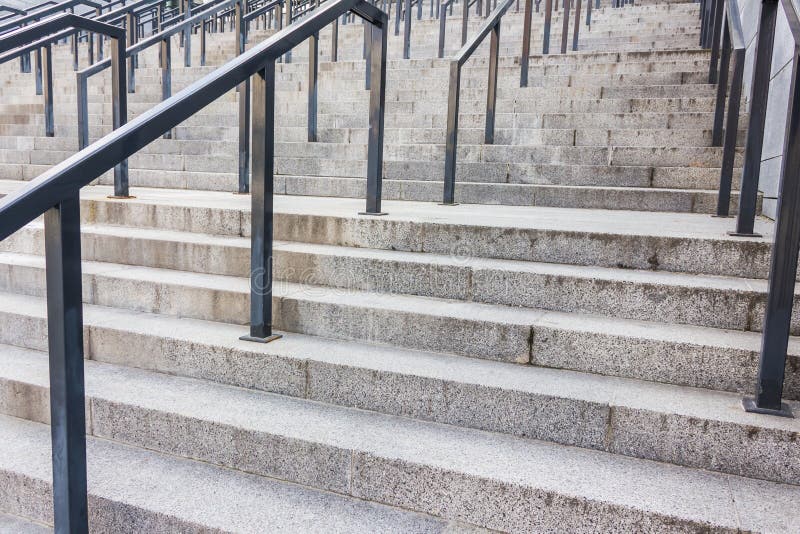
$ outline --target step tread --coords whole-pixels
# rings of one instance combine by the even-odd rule
[[[605,503],[717,526],[770,531],[782,526],[787,532],[800,528],[800,517],[793,513],[792,503],[800,496],[800,488],[674,466],[598,452],[329,405],[101,363],[86,362],[87,395],[114,403],[121,419],[115,424],[107,422],[99,429],[102,435],[121,436],[133,433],[125,429],[123,404],[174,415],[179,420],[186,418],[239,429],[246,433],[262,433],[308,444],[327,459],[337,453],[353,458],[343,467],[349,492],[367,491],[360,485],[369,483],[354,472],[362,461],[378,458],[433,471],[444,471],[504,485],[517,485],[576,499]],[[47,380],[47,355],[2,346],[0,365],[3,375],[29,374],[29,380],[43,386]],[[163,482],[179,466],[189,465],[189,461],[173,459],[159,468],[161,492],[174,491],[174,485]],[[92,470],[103,465],[92,438],[89,450],[89,483],[95,480]],[[31,457],[15,447],[0,457],[14,457],[10,464],[24,463]],[[35,425],[14,422],[19,436]],[[155,464],[159,454],[132,450],[130,455],[149,455]],[[6,419],[0,419],[0,434],[10,434]],[[274,512],[262,503],[260,514]],[[779,502],[784,504],[783,513],[777,513]],[[312,477],[325,477],[327,473],[312,473]],[[93,421],[94,431],[103,421]],[[167,502],[178,501],[173,493]],[[762,512],[766,506],[772,508],[769,514]],[[113,448],[130,450],[116,443]],[[246,484],[236,485],[238,493]],[[486,505],[498,506],[496,500]],[[219,470],[205,466],[209,472]]]
[[[11,534],[41,534],[50,533],[54,530],[48,526],[17,516],[0,513],[0,532]]]
[[[333,217],[353,220],[430,223],[446,226],[450,225],[499,228],[511,230],[549,230],[565,232],[587,232],[614,235],[671,237],[698,239],[709,239],[739,243],[755,242],[772,243],[773,223],[760,217],[755,223],[755,231],[761,233],[762,237],[736,237],[728,235],[731,221],[700,214],[627,211],[622,210],[614,211],[595,209],[481,205],[440,206],[433,202],[405,201],[384,201],[381,208],[389,214],[378,219],[357,215],[363,208],[364,200],[356,199],[304,196],[276,196],[274,200],[274,213]],[[250,197],[223,192],[132,187],[136,199],[117,201],[106,198],[113,192],[109,186],[88,186],[81,190],[82,198],[112,203],[117,202],[146,205],[154,204],[250,211]],[[0,192],[9,192],[22,186],[23,182],[4,180],[0,182]]]
[[[151,334],[157,332],[167,338],[188,336],[190,331],[197,342],[206,342],[231,349],[237,348],[277,355],[295,360],[309,358],[318,361],[363,367],[381,372],[392,372],[478,385],[482,387],[591,402],[618,408],[628,408],[763,428],[800,432],[800,421],[795,419],[765,418],[741,410],[741,398],[739,394],[573,371],[515,364],[359,342],[332,340],[311,335],[290,333],[263,348],[237,340],[244,332],[244,327],[188,318],[182,318],[86,304],[86,324]],[[44,316],[43,298],[1,293],[7,302],[0,305],[0,310],[9,313],[25,313],[33,317]],[[567,320],[574,327],[607,331],[612,321],[599,320],[595,324],[580,317],[565,317],[574,314],[548,313],[542,320],[550,326],[564,327]],[[726,332],[717,330],[717,334],[706,338],[699,331],[694,339],[699,343],[755,341],[757,336],[725,336]],[[651,334],[649,325],[632,321],[622,321],[640,329],[623,327],[631,336]],[[672,335],[686,343],[693,342],[681,333]],[[798,339],[793,339],[793,350],[798,351]],[[692,330],[714,331],[693,326]],[[800,404],[789,401],[796,411]],[[528,315],[543,315],[539,312]]]
[[[92,516],[92,527],[103,531],[103,521],[110,522],[105,531],[139,530],[148,531],[159,523],[153,523],[154,516],[176,530],[193,530],[199,527],[215,531],[251,531],[254,525],[274,531],[303,533],[312,530],[332,530],[344,532],[437,532],[445,529],[442,521],[409,512],[310,489],[207,464],[149,451],[95,438],[88,438],[87,446],[89,493],[98,509]],[[35,488],[48,487],[51,479],[50,448],[50,429],[46,426],[0,415],[0,475],[12,485],[11,479],[29,481],[26,485]],[[32,489],[25,491],[20,483],[16,488],[19,498],[28,499],[41,515],[49,507],[48,498]],[[111,503],[125,506],[125,512],[115,519]]]
[[[426,252],[416,252],[275,240],[274,250],[342,258],[351,258],[464,268],[474,271],[491,270],[537,274],[613,282],[626,282],[634,284],[664,285],[673,287],[704,288],[730,291],[767,293],[767,280],[703,274],[576,265],[438,254]],[[124,238],[135,240],[152,240],[236,248],[249,250],[251,245],[249,237],[228,236],[150,228],[96,224],[82,224],[81,233]],[[0,261],[24,260],[28,255],[10,251],[0,252]],[[108,273],[97,261],[91,261],[91,272]],[[43,221],[35,221],[26,227],[32,230],[43,231]],[[800,295],[800,288],[795,288],[795,294]],[[109,267],[114,264],[102,263]],[[152,267],[141,266],[147,270]]]

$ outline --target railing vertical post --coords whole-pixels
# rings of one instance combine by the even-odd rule
[[[791,76],[785,137],[783,147],[774,241],[769,274],[769,286],[765,312],[759,368],[754,398],[744,398],[743,404],[746,411],[791,417],[791,411],[787,404],[781,402],[797,271],[797,260],[800,247],[800,169],[800,108],[796,107],[800,100],[800,84],[798,80],[798,49],[795,43]]]
[[[77,71],[79,66],[78,49],[78,41],[79,31],[76,30],[71,37],[70,45],[72,58],[72,65],[73,71]]]
[[[20,73],[30,73],[31,69],[31,57],[29,51],[20,56]],[[23,23],[21,27],[26,26]]]
[[[364,33],[365,55],[365,90],[371,90],[371,76],[372,72],[371,65],[371,58],[373,49],[372,36],[372,24],[365,21],[364,25],[365,35]]]
[[[400,28],[400,24],[402,13],[402,0],[396,0],[395,26],[394,31],[394,36],[399,36]]]
[[[551,28],[553,5],[553,0],[545,0],[545,18],[543,32],[543,45],[542,52],[544,55],[549,54],[549,49]]]
[[[592,17],[593,4],[593,0],[587,0],[587,7],[586,20],[585,24],[589,27],[591,27]]]
[[[183,33],[184,35],[184,67],[191,67],[191,33],[192,29],[191,25],[187,25],[184,29]],[[185,20],[191,17],[191,0],[185,0],[184,19]]]
[[[135,92],[135,66],[134,62],[135,55],[130,55],[127,60],[127,90],[130,94]],[[127,47],[131,47],[135,42],[134,17],[132,12],[128,12],[126,15],[126,27]]]
[[[338,16],[332,23],[332,35],[331,58],[332,63],[338,61]]]
[[[461,47],[466,43],[468,30],[469,6],[469,0],[463,0],[462,13],[462,22],[461,43]]]
[[[710,84],[715,84],[717,81],[718,66],[720,50],[720,39],[723,22],[726,17],[724,13],[724,8],[725,4],[724,0],[717,0],[715,6],[713,30],[711,36],[711,54],[709,68],[709,75],[708,79]]]
[[[160,49],[159,60],[162,78],[161,77],[162,93],[162,101],[163,101],[171,97],[171,38],[167,37],[160,42]],[[168,140],[172,137],[171,130],[164,133],[163,138]]]
[[[86,76],[78,72],[77,77],[77,89],[78,131],[79,151],[89,145],[88,103],[88,90],[87,83],[88,81]]]
[[[382,190],[384,128],[386,75],[388,18],[384,18],[379,25],[371,24],[371,46],[370,60],[366,67],[371,70],[370,77],[369,131],[368,138],[367,183],[366,211],[362,214],[373,215],[384,215],[381,210]]]
[[[422,16],[422,0],[417,0],[417,20],[421,20]]]
[[[734,63],[733,78],[728,102],[727,121],[725,129],[725,136],[722,161],[720,173],[720,188],[717,207],[717,216],[729,216],[729,210],[738,132],[738,126],[741,96],[742,82],[744,70],[745,50],[736,50],[734,57]],[[727,71],[725,74],[727,79]]]
[[[460,81],[461,68],[458,61],[451,61],[450,66],[446,144],[444,185],[443,200],[443,204],[448,205],[455,205],[454,191],[456,164],[456,157],[458,125]]]
[[[112,123],[114,130],[127,123],[127,96],[125,84],[126,74],[126,67],[125,58],[126,54],[125,41],[115,38],[110,40],[110,49],[112,76]],[[114,198],[130,198],[129,191],[128,160],[126,159],[114,167]]]
[[[206,22],[201,20],[200,37],[200,66],[206,66]]]
[[[569,17],[571,0],[564,0],[563,19],[562,31],[561,40],[561,53],[566,55],[567,49],[568,38],[569,30]]]
[[[52,458],[54,523],[56,532],[88,533],[85,407],[82,300],[80,216],[80,202],[76,193],[47,211],[44,215],[47,300]]]
[[[35,91],[36,95],[42,95],[43,88],[42,59],[42,53],[41,48],[37,48],[34,54],[34,62],[35,84]]]
[[[238,151],[238,193],[245,194],[250,191],[251,134],[251,82],[249,78],[237,86],[239,98],[238,106],[239,122]],[[243,21],[244,9],[243,2],[237,2],[234,7],[235,19],[236,51],[237,56],[245,51],[245,46],[243,30]]]
[[[530,45],[532,18],[532,8],[533,0],[525,0],[523,27],[522,50],[520,60],[520,87],[528,87]]]
[[[308,98],[307,121],[307,141],[312,142],[317,142],[317,118],[318,96],[318,48],[319,34],[316,33],[309,38],[308,67]]]
[[[491,31],[490,42],[488,82],[485,133],[484,140],[486,144],[493,144],[494,140],[494,134],[496,107],[497,86],[499,54],[500,23],[499,19]]]
[[[403,59],[410,59],[410,43],[411,21],[411,0],[405,0],[404,7],[404,19],[403,42]]]
[[[252,163],[253,174],[251,198],[251,214],[250,333],[240,339],[265,343],[281,337],[272,333],[273,225],[274,137],[275,103],[275,59],[270,59],[263,70],[252,77],[253,97],[253,140]]]
[[[754,222],[756,209],[762,150],[766,117],[773,49],[778,8],[778,2],[774,0],[763,0],[757,40],[756,44],[754,72],[751,86],[749,123],[740,191],[736,230],[731,235],[750,236],[754,235]]]
[[[579,31],[581,24],[580,13],[581,15],[581,0],[575,0],[576,3],[575,8],[575,16],[573,32],[572,49],[574,51],[578,51]]]
[[[439,36],[438,51],[437,58],[443,58],[444,54],[445,43],[446,33],[446,28],[447,8],[440,10],[439,19]]]
[[[715,108],[715,113],[712,134],[712,146],[722,146],[723,126],[728,85],[729,67],[730,69],[731,43],[730,31],[726,19],[723,24],[722,35],[722,42],[720,66],[716,93]]]
[[[43,86],[44,106],[45,128],[45,136],[50,137],[54,136],[53,96],[52,50],[51,44],[47,43],[42,50],[42,63],[44,83]]]
[[[286,5],[285,16],[285,20],[284,27],[288,27],[292,22],[292,12],[293,14],[292,0],[285,0]],[[291,63],[292,59],[292,53],[291,49],[286,52],[283,60],[287,63]]]

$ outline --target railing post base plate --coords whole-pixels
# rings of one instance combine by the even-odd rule
[[[443,203],[438,203],[438,205],[443,206],[457,206],[460,204],[455,202],[451,203],[441,202]]]
[[[729,219],[735,217],[732,215],[724,215],[714,214],[710,216],[713,218],[720,218]]]
[[[759,233],[743,233],[731,231],[732,232],[728,232],[729,237],[730,236],[737,237],[763,237],[763,235]]]
[[[758,407],[754,398],[746,397],[741,401],[745,412],[769,415],[788,418],[794,418],[791,408],[785,403],[781,403],[781,410],[762,408]]]
[[[121,200],[134,199],[138,197],[130,195],[126,196],[108,195],[107,198],[110,199]]]
[[[239,338],[240,340],[266,344],[281,338],[283,335],[274,334],[264,338],[247,335],[241,336]]]
[[[386,212],[374,212],[360,211],[362,212],[358,212],[358,215],[381,216],[388,215],[388,213]]]

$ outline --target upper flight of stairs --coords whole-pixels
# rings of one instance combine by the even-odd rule
[[[756,238],[730,237],[731,219],[712,218],[722,150],[709,145],[715,87],[706,83],[709,52],[698,48],[698,4],[652,0],[641,5],[595,10],[591,32],[583,26],[580,52],[540,56],[542,13],[535,14],[529,88],[519,88],[519,50],[522,16],[511,9],[502,24],[496,144],[482,144],[487,69],[486,46],[463,68],[456,206],[441,206],[448,62],[434,58],[438,21],[413,20],[411,60],[400,60],[401,37],[389,36],[383,217],[363,217],[367,108],[360,24],[340,25],[340,61],[331,64],[327,29],[321,37],[319,143],[306,143],[306,46],[277,68],[274,326],[284,337],[266,345],[239,341],[249,319],[250,198],[237,194],[237,94],[230,93],[130,159],[131,200],[110,199],[110,175],[81,192],[90,526],[96,532],[795,532],[800,531],[800,422],[743,412],[740,401],[754,385],[773,224],[759,217]],[[0,244],[0,531],[41,532],[51,524],[47,335],[43,223],[38,219]],[[0,197],[77,151],[74,78],[66,47],[57,47],[56,137],[44,138],[40,99],[16,63],[0,66]],[[129,113],[133,117],[160,101],[156,53],[142,53]],[[231,57],[232,33],[209,35],[208,67],[173,68],[174,93]],[[101,76],[90,87],[91,137],[110,131],[110,90]],[[800,411],[800,343],[791,338],[784,397]],[[448,56],[459,46],[460,6],[448,21]],[[554,17],[551,50],[560,42],[560,13]],[[251,45],[272,32],[254,28]]]

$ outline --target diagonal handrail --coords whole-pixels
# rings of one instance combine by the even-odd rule
[[[494,131],[499,53],[500,24],[503,16],[516,0],[504,0],[495,9],[485,21],[475,36],[460,49],[450,62],[448,101],[447,130],[446,138],[443,204],[448,205],[455,205],[454,195],[456,163],[460,83],[462,66],[468,60],[483,41],[487,35],[491,34],[489,58],[489,71],[485,133],[484,140],[487,145],[494,142]],[[468,4],[465,0],[464,9],[468,11]]]

